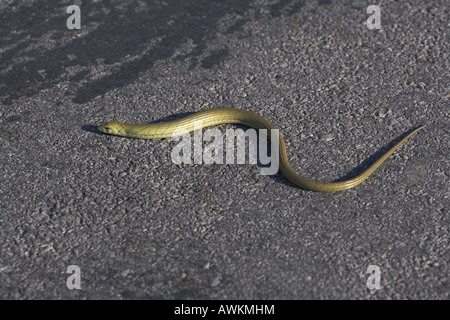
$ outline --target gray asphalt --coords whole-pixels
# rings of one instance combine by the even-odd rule
[[[7,299],[449,299],[449,105],[450,94],[449,1],[381,1],[381,30],[371,30],[366,27],[368,1],[227,0],[184,0],[144,1],[120,0],[72,1],[81,7],[81,30],[66,29],[68,1],[6,0],[0,3],[0,298]],[[420,125],[428,125],[396,153],[361,186],[339,193],[314,193],[290,185],[281,175],[262,176],[258,165],[175,165],[169,156],[175,143],[167,140],[135,140],[99,134],[95,126],[110,120],[139,123],[171,119],[212,107],[237,107],[257,112],[279,127],[286,141],[291,164],[300,173],[314,179],[329,181],[357,175],[403,134]],[[69,289],[66,284],[70,264],[80,266],[81,289]],[[380,289],[367,289],[368,265],[380,267]]]

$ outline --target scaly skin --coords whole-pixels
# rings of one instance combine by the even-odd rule
[[[187,132],[191,132],[198,128],[204,128],[216,125],[230,123],[248,126],[257,129],[277,129],[269,121],[255,113],[245,110],[233,108],[218,108],[199,112],[180,119],[163,123],[147,124],[130,124],[115,122],[109,122],[98,127],[99,131],[109,134],[132,138],[147,139],[160,139],[183,134]],[[308,179],[296,173],[290,166],[288,161],[284,139],[279,134],[279,167],[281,172],[290,182],[299,187],[308,190],[323,192],[329,192],[340,191],[357,186],[365,180],[391,155],[412,136],[426,126],[421,126],[410,133],[390,149],[382,156],[361,174],[354,178],[340,182],[320,182]]]

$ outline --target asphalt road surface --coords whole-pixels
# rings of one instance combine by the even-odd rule
[[[448,1],[382,1],[379,8],[381,29],[376,29],[376,12],[366,13],[371,1],[291,0],[179,0],[149,1],[121,0],[73,1],[80,9],[80,29],[68,29],[76,19],[76,11],[66,12],[69,2],[54,0],[2,0],[0,6],[0,296],[5,299],[449,299],[449,188],[450,14]],[[354,177],[403,135],[421,124],[427,125],[366,181],[355,188],[339,193],[320,193],[302,190],[290,184],[282,175],[264,176],[256,164],[174,164],[170,157],[175,141],[130,139],[101,134],[95,126],[110,120],[140,123],[168,120],[212,107],[237,107],[257,112],[278,127],[285,138],[291,166],[311,179],[330,181]],[[369,265],[380,271],[377,290],[377,273],[368,273]],[[221,125],[221,132],[237,126]],[[79,268],[68,273],[69,265]]]

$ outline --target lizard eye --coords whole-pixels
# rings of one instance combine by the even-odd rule
[[[113,130],[108,124],[103,124],[105,125],[101,125],[98,127],[99,131],[106,133],[110,133],[114,131]]]

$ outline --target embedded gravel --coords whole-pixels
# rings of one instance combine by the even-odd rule
[[[366,26],[368,1],[228,0],[183,0],[146,1],[120,0],[72,1],[81,8],[81,30],[67,28],[67,0],[3,0],[0,7],[0,298],[7,299],[449,299],[449,147],[450,49],[448,1],[383,1],[381,5],[381,29],[370,29]],[[100,134],[95,126],[110,120],[138,123],[166,120],[213,107],[238,107],[259,113],[278,127],[286,140],[290,163],[299,173],[314,179],[329,181],[357,175],[406,132],[420,125],[427,124],[362,185],[340,193],[316,193],[296,188],[280,175],[263,176],[256,164],[173,164],[171,156],[175,141],[128,139]],[[381,288],[373,291],[366,287],[369,265],[380,266]],[[80,266],[81,289],[68,290],[69,265]],[[234,125],[219,126],[222,132]]]

